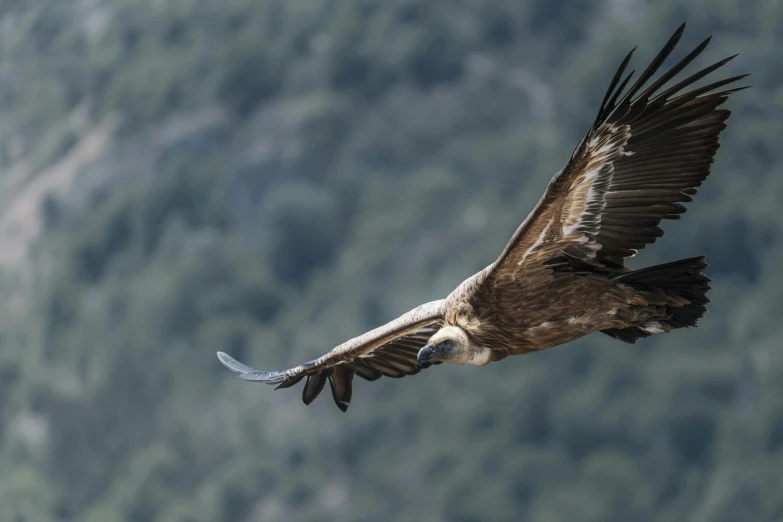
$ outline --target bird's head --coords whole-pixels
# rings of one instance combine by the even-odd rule
[[[429,343],[419,351],[417,358],[419,365],[426,367],[435,362],[446,362],[456,364],[467,364],[482,365],[491,361],[491,351],[486,348],[475,346],[471,341],[465,330],[457,326],[444,326],[429,339]]]

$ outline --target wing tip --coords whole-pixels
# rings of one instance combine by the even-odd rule
[[[245,365],[244,365],[226,353],[219,350],[216,354],[219,361],[227,368],[236,373],[243,373],[242,370]]]
[[[283,384],[286,380],[286,376],[285,372],[271,372],[258,370],[242,363],[238,361],[226,353],[218,350],[217,355],[220,362],[228,369],[236,373],[239,378],[247,381],[262,382],[269,384]]]
[[[679,41],[684,33],[687,25],[687,21],[683,21],[679,27],[675,31],[669,39],[665,45],[665,47],[671,46],[672,50],[676,46]]]

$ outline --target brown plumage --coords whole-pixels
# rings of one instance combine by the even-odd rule
[[[705,312],[709,279],[702,273],[706,265],[702,256],[633,271],[623,265],[625,259],[664,235],[658,225],[664,219],[678,219],[708,174],[731,111],[719,108],[737,88],[717,90],[746,76],[734,76],[686,92],[687,88],[733,58],[722,60],[662,90],[674,78],[707,47],[709,38],[655,81],[647,85],[681,38],[685,24],[681,25],[633,85],[625,91],[633,72],[622,78],[633,52],[626,56],[610,84],[591,128],[577,147],[565,168],[554,176],[538,204],[515,233],[497,261],[465,281],[445,299],[424,304],[385,325],[350,340],[317,359],[285,371],[269,372],[255,370],[219,351],[219,360],[243,379],[290,387],[306,378],[302,400],[308,405],[329,383],[335,403],[345,412],[349,406],[354,375],[373,381],[383,376],[402,377],[441,362],[482,365],[514,355],[545,349],[598,331],[633,344],[638,338],[694,325]]]

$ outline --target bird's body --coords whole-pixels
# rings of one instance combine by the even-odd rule
[[[345,412],[351,399],[354,375],[373,381],[381,376],[402,377],[441,362],[482,366],[508,357],[560,345],[598,331],[631,344],[640,338],[694,325],[705,312],[709,279],[702,274],[707,265],[701,256],[638,270],[627,269],[623,261],[664,234],[658,226],[663,219],[678,219],[708,174],[730,111],[719,108],[736,89],[716,90],[745,76],[735,76],[687,91],[688,87],[732,59],[720,61],[663,90],[664,86],[703,51],[709,39],[648,86],[649,82],[681,37],[684,23],[632,86],[625,90],[631,75],[621,78],[632,53],[626,57],[610,84],[591,129],[576,148],[565,168],[554,176],[539,203],[517,230],[496,261],[458,286],[447,298],[422,305],[389,323],[346,342],[317,359],[282,372],[258,371],[219,351],[220,361],[244,379],[289,387],[306,378],[303,400],[308,405],[329,382],[335,402]]]
[[[486,283],[485,279],[492,270],[492,265],[465,281],[445,299],[444,326],[456,326],[465,331],[478,351],[482,348],[488,348],[492,354],[490,359],[478,358],[466,363],[482,365],[512,355],[518,355],[563,344],[598,331],[609,332],[622,329],[639,328],[641,334],[663,333],[671,329],[664,321],[669,314],[666,305],[674,306],[681,303],[675,296],[659,295],[657,299],[642,287],[637,288],[626,283],[623,275],[631,271],[574,271],[566,267],[552,274],[539,295],[527,295],[524,287],[516,294],[520,302],[490,308],[474,297]],[[706,266],[701,257],[677,262],[698,272]],[[694,273],[697,283],[702,283],[706,292],[707,278]],[[643,271],[636,271],[633,275],[637,276]],[[655,290],[663,291],[660,285]]]
[[[445,324],[458,326],[467,332],[477,345],[488,347],[495,352],[494,361],[505,355],[515,355],[559,345],[600,330],[623,326],[622,321],[618,321],[616,312],[632,300],[632,291],[614,283],[606,276],[587,272],[577,275],[570,273],[556,273],[543,296],[526,296],[523,288],[519,293],[519,302],[497,309],[485,307],[478,303],[474,307],[471,297],[476,290],[481,288],[485,274],[490,270],[485,270],[468,279],[446,299]]]

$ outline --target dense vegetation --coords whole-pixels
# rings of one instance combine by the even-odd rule
[[[770,521],[783,519],[783,214],[783,68],[783,5],[773,0],[660,1],[348,0],[35,0],[1,0],[0,5],[0,267],[0,519],[17,522],[392,520],[411,521]],[[715,41],[698,65],[740,52],[724,74],[754,73],[751,90],[738,94],[713,174],[683,221],[668,223],[666,237],[632,262],[636,267],[706,252],[714,282],[710,310],[698,329],[650,338],[631,347],[602,335],[481,369],[439,366],[413,378],[357,383],[352,408],[343,415],[325,395],[308,408],[301,404],[298,390],[277,391],[236,380],[214,357],[218,349],[263,368],[274,369],[311,359],[344,340],[446,292],[494,259],[586,130],[615,66],[630,47],[640,44],[635,66],[642,66],[683,19],[690,23],[678,56],[712,33]]]

